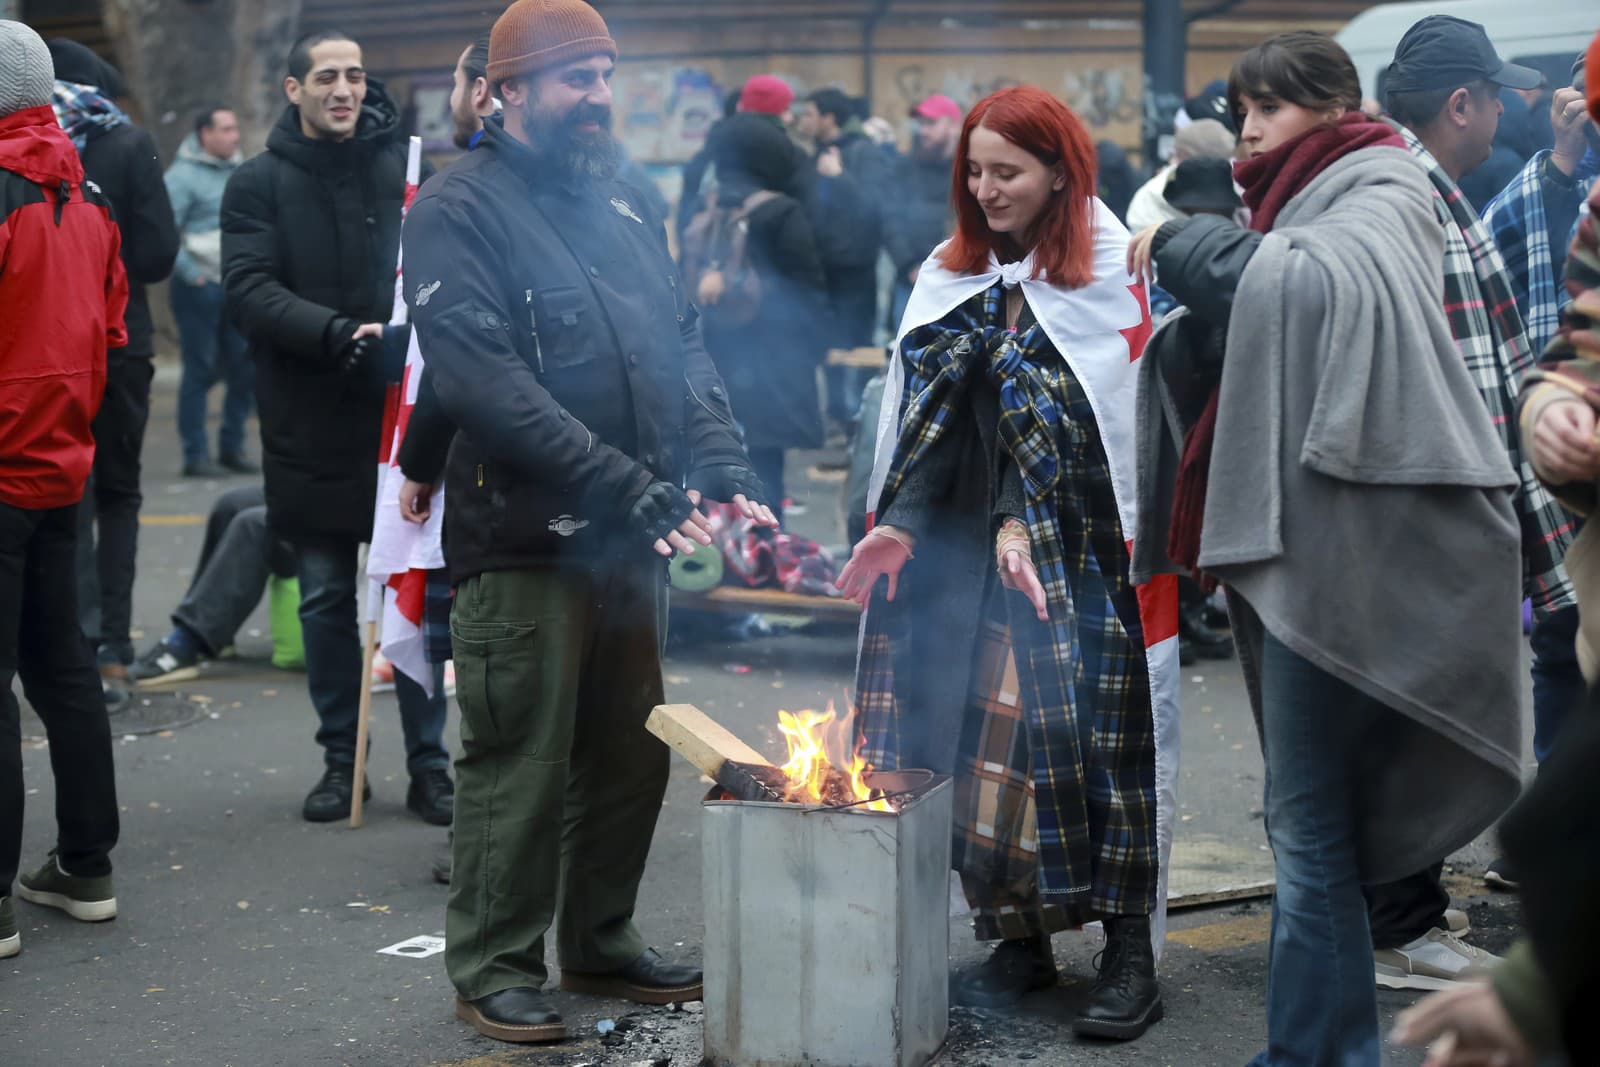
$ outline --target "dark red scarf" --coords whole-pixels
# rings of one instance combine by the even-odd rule
[[[1252,212],[1251,229],[1261,233],[1270,232],[1282,208],[1330,165],[1353,152],[1374,146],[1406,147],[1397,131],[1360,113],[1350,113],[1333,123],[1318,126],[1269,151],[1234,166],[1235,180],[1244,188],[1243,199]],[[1194,574],[1209,590],[1216,582],[1199,574],[1198,563],[1207,483],[1219,408],[1220,386],[1214,388],[1200,417],[1185,435],[1176,485],[1168,548],[1169,559]]]

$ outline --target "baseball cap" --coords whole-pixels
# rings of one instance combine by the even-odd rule
[[[1386,92],[1407,92],[1446,88],[1482,80],[1513,89],[1536,89],[1541,84],[1542,76],[1537,70],[1504,61],[1499,57],[1482,25],[1449,15],[1433,15],[1422,19],[1410,28],[1399,42],[1385,82]]]
[[[910,111],[912,117],[923,117],[931,119],[950,118],[960,121],[963,116],[962,109],[954,100],[947,96],[935,93],[925,98]]]

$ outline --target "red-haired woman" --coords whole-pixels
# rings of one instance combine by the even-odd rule
[[[1079,1033],[1129,1040],[1140,1035],[1163,1013],[1156,973],[1175,769],[1176,616],[1174,599],[1160,619],[1141,618],[1140,598],[1129,583],[1126,532],[1132,529],[1135,360],[1150,329],[1142,291],[1124,267],[1127,232],[1095,197],[1095,151],[1081,123],[1062,103],[1036,88],[1003,89],[978,104],[965,121],[952,179],[959,229],[923,266],[903,320],[886,393],[869,509],[876,521],[839,578],[843,593],[867,606],[857,684],[867,758],[879,767],[928,767],[956,778],[953,868],[960,872],[980,939],[1001,942],[987,962],[956,982],[958,1000],[993,1008],[1057,982],[1049,935],[1096,918],[1105,920],[1107,942],[1096,984],[1074,1021]]]

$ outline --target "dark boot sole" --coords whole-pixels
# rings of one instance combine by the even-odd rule
[[[562,972],[559,989],[566,992],[628,1000],[636,1003],[656,1005],[699,1001],[703,1000],[703,982],[677,987],[653,987],[641,986],[616,976]]]
[[[1079,1017],[1073,1022],[1073,1030],[1078,1036],[1127,1041],[1139,1038],[1154,1024],[1164,1018],[1164,1002],[1159,996],[1150,1007],[1134,1020],[1104,1020]]]
[[[459,1020],[469,1023],[480,1034],[501,1041],[511,1043],[551,1043],[565,1040],[568,1035],[565,1023],[534,1025],[520,1025],[499,1023],[486,1018],[475,1006],[457,997],[455,1013]]]

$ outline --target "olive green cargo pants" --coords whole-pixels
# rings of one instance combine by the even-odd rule
[[[608,972],[626,965],[647,948],[633,922],[635,901],[669,774],[669,750],[644,729],[646,716],[663,698],[660,658],[666,623],[665,567],[660,562],[625,562],[590,571],[573,566],[487,572],[464,581],[456,589],[451,618],[463,752],[456,764],[453,868],[446,922],[448,975],[462,997],[471,1000],[518,985],[537,987],[545,982],[544,936],[555,919],[559,965],[575,971]]]

